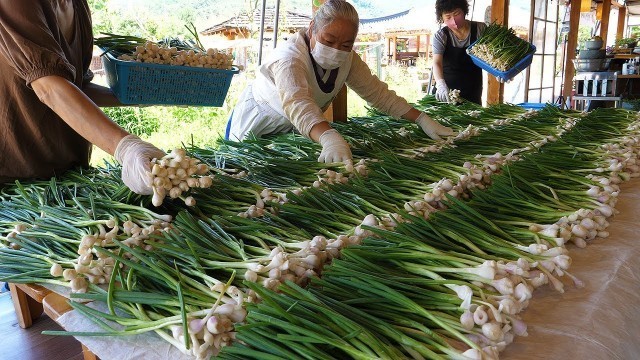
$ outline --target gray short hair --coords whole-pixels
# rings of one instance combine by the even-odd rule
[[[342,18],[347,20],[353,24],[357,30],[359,27],[359,16],[355,8],[351,4],[344,0],[327,0],[324,4],[319,7],[313,18],[313,31],[316,32],[331,22],[338,18]]]

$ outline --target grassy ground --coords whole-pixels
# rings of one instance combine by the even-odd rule
[[[131,133],[135,134],[161,148],[167,150],[179,147],[186,143],[193,143],[199,146],[214,144],[218,136],[223,136],[228,118],[241,92],[253,78],[253,73],[249,71],[234,76],[225,104],[221,107],[177,107],[153,106],[140,108],[136,107],[108,108],[103,109],[107,115]],[[415,101],[424,96],[419,93],[418,76],[415,68],[387,66],[382,79],[388,83],[389,87],[410,102]],[[365,101],[352,91],[348,91],[348,116],[361,116],[366,114]],[[106,159],[111,159],[110,155],[99,149],[94,147],[91,163],[98,166]],[[97,83],[103,81],[98,78]]]

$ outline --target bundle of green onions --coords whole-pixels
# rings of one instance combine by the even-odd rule
[[[117,57],[123,54],[129,54],[134,52],[137,46],[142,46],[149,40],[137,36],[127,35],[121,35],[109,33],[102,33],[102,36],[94,38],[94,44],[104,50],[105,53],[108,52],[112,53],[116,57]]]
[[[187,26],[187,28],[195,40],[184,40],[176,38],[165,38],[157,42],[151,41],[135,36],[130,36],[107,33],[103,33],[102,36],[94,39],[94,44],[103,49],[105,53],[110,53],[115,57],[121,60],[173,65],[178,65],[211,68],[228,70],[232,68],[233,56],[229,51],[210,48],[205,49],[198,36],[195,26]]]
[[[125,35],[103,32],[101,36],[94,38],[94,45],[104,49],[105,52],[110,52],[116,57],[125,54],[132,54],[138,46],[143,46],[150,40],[134,35]],[[185,25],[189,33],[193,36],[193,40],[189,39],[182,39],[174,37],[166,37],[156,42],[157,45],[166,48],[175,48],[178,50],[191,50],[195,52],[207,52],[199,39],[198,33],[193,24]]]
[[[509,70],[532,51],[531,44],[520,38],[516,35],[514,30],[503,25],[495,23],[492,23],[486,28],[481,36],[469,49],[469,53],[481,59],[497,70],[504,71]]]

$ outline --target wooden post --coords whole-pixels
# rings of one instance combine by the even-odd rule
[[[489,105],[502,103],[504,96],[504,85],[498,81],[494,76],[488,76],[487,85],[487,104]],[[491,21],[503,24],[508,26],[508,10],[509,0],[492,0],[491,11]]]
[[[605,0],[602,4],[602,15],[600,29],[600,35],[603,41],[603,48],[606,48],[607,44],[607,38],[609,25],[609,21],[611,8],[611,0]]]
[[[391,41],[390,37],[385,34],[385,38],[387,53],[387,57],[386,61],[385,61],[388,66],[389,63],[389,57],[391,54]]]
[[[431,36],[430,32],[429,34],[428,32],[426,35],[426,41],[425,54],[425,58],[429,63],[429,53],[431,46],[430,42]]]
[[[391,50],[392,52],[392,63],[395,64],[397,60],[397,37],[395,34],[392,38],[393,46]]]
[[[563,90],[563,98],[568,99],[571,97],[573,85],[573,81],[575,70],[573,60],[576,56],[575,51],[577,47],[578,35],[578,30],[580,18],[580,1],[576,0],[571,0],[570,19],[569,21],[570,25],[566,46],[566,53],[565,68]]]
[[[624,34],[624,28],[626,16],[626,6],[623,6],[618,9],[618,20],[617,25],[616,40],[623,38]]]
[[[324,114],[326,119],[330,121],[343,122],[347,122],[347,93],[346,86],[343,85],[342,89],[339,92],[329,107]],[[312,4],[312,12],[315,13],[320,6],[326,1],[324,0],[311,0]]]

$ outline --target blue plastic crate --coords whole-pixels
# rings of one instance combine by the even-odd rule
[[[108,85],[121,103],[126,104],[182,105],[205,106],[217,107],[222,106],[230,86],[233,75],[240,71],[235,67],[231,70],[225,70],[194,67],[157,64],[118,60],[107,52],[102,58]]]
[[[511,80],[513,77],[526,68],[532,64],[533,55],[536,51],[536,47],[532,44],[530,44],[530,52],[513,67],[506,71],[500,71],[492,67],[487,63],[483,60],[477,57],[470,53],[470,51],[477,42],[477,40],[467,48],[467,52],[471,58],[474,64],[491,74],[497,77],[501,77],[506,81]]]
[[[519,106],[525,109],[539,110],[542,109],[548,105],[551,105],[556,107],[560,107],[560,105],[559,104],[551,103],[534,103],[524,102],[526,103],[522,103],[516,104]]]

